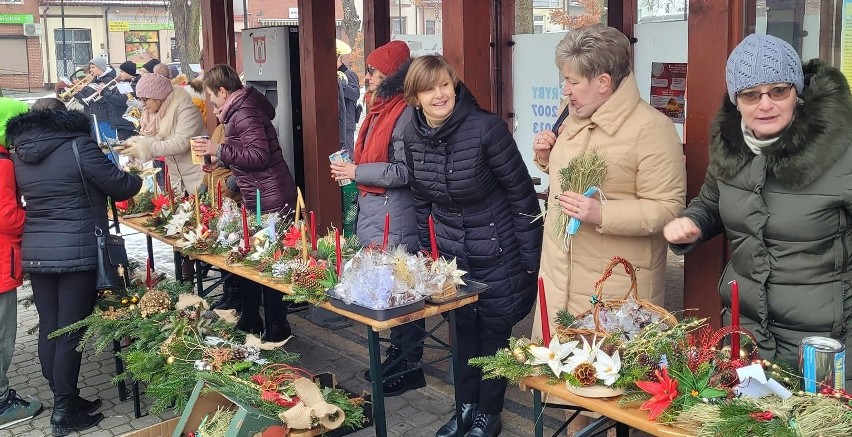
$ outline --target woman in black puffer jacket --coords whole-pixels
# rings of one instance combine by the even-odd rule
[[[101,405],[100,399],[89,401],[79,397],[78,380],[82,354],[76,350],[83,330],[48,340],[48,335],[57,329],[79,321],[91,314],[95,306],[97,255],[95,225],[104,231],[108,230],[107,196],[117,200],[126,200],[139,192],[142,182],[139,176],[125,173],[108,159],[91,137],[91,121],[82,112],[61,110],[34,110],[11,119],[7,126],[7,139],[13,150],[17,186],[26,203],[26,219],[22,243],[22,269],[29,274],[39,318],[39,337],[38,350],[42,371],[54,395],[54,406],[50,421],[55,436],[65,436],[72,430],[79,431],[93,426],[103,419],[103,414],[90,415]],[[75,141],[79,156],[79,169],[72,146]]]
[[[459,81],[446,59],[439,55],[417,57],[410,67],[404,86],[405,100],[415,108],[413,120],[405,134],[406,156],[419,226],[419,243],[422,248],[429,248],[428,216],[433,216],[438,247],[442,256],[457,259],[459,268],[468,271],[471,279],[487,283],[489,287],[475,304],[458,310],[458,342],[463,362],[473,357],[490,355],[507,346],[512,327],[527,315],[534,302],[543,232],[542,223],[532,218],[541,212],[532,181],[516,145],[505,123],[500,117],[482,110],[464,84]],[[455,387],[464,403],[462,407],[463,430],[457,430],[455,417],[438,430],[437,437],[463,436],[478,437],[499,435],[506,383],[504,379],[483,380],[479,369],[466,365],[458,371],[461,386]]]

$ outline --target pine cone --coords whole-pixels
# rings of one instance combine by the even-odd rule
[[[186,319],[191,322],[195,322],[198,318],[198,313],[195,309],[191,308],[185,308],[179,313],[179,317]]]
[[[143,318],[153,315],[167,312],[171,307],[171,298],[165,291],[154,290],[143,295],[139,302],[139,308]]]
[[[122,308],[114,309],[112,307],[102,313],[102,317],[106,320],[117,320],[123,318],[129,314],[127,308]]]
[[[294,272],[291,277],[293,285],[296,286],[311,290],[319,289],[321,287],[315,274],[307,272]]]
[[[229,251],[226,256],[225,260],[227,264],[238,264],[242,262],[244,258],[243,254],[237,251]]]
[[[643,353],[638,356],[637,361],[641,366],[648,367],[655,367],[656,363],[650,355],[646,353]]]
[[[208,252],[210,249],[210,245],[207,240],[203,239],[204,238],[199,238],[194,242],[193,247],[195,251],[199,253]]]
[[[582,363],[574,370],[574,375],[582,386],[590,386],[595,385],[597,381],[597,377],[596,372],[594,366],[590,363]]]
[[[618,349],[618,345],[617,345],[613,343],[607,343],[602,346],[601,349],[603,352],[610,356],[613,356],[614,354]]]

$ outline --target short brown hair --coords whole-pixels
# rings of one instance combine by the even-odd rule
[[[427,90],[435,86],[442,77],[442,73],[447,72],[455,87],[458,83],[458,77],[454,70],[445,57],[436,53],[435,55],[426,55],[415,58],[412,62],[406,75],[403,88],[404,98],[407,104],[414,106],[418,103],[417,94]]]
[[[56,98],[48,97],[44,97],[46,98],[41,98],[35,101],[30,108],[30,111],[47,110],[67,110],[66,106],[63,102]]]
[[[237,72],[230,66],[226,64],[216,64],[204,73],[203,87],[215,92],[219,90],[219,88],[223,88],[230,93],[243,88],[243,85]]]
[[[599,24],[569,31],[561,41],[556,45],[555,62],[560,71],[566,64],[570,65],[571,70],[588,79],[604,74],[608,74],[612,77],[613,90],[617,89],[623,80],[630,74],[631,68],[630,41],[624,34],[615,28]]]

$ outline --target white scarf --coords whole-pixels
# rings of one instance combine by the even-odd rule
[[[746,127],[744,121],[741,121],[741,128],[743,132],[744,138],[746,144],[755,155],[762,155],[762,148],[766,147],[774,143],[780,136],[780,135],[769,139],[763,140],[756,138],[752,130]]]

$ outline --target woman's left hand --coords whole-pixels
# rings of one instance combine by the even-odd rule
[[[336,180],[344,180],[348,179],[353,180],[355,179],[356,169],[357,165],[353,163],[330,163],[332,177]]]
[[[193,141],[192,144],[192,148],[197,154],[202,155],[208,155],[213,156],[217,155],[219,144],[212,142],[207,139],[200,138]]]
[[[556,195],[556,199],[559,203],[563,213],[569,216],[577,219],[585,223],[600,225],[602,221],[601,204],[599,200],[592,197],[586,197],[579,193],[568,191]]]

